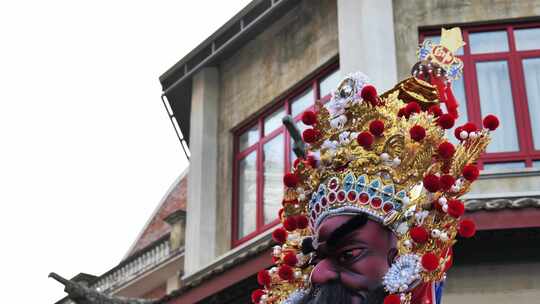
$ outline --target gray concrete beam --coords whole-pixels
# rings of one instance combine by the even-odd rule
[[[360,71],[369,76],[380,93],[393,87],[397,82],[397,76],[396,53],[394,31],[393,7],[392,0],[338,0],[338,23],[339,41],[340,69],[343,76],[355,72]]]
[[[185,253],[185,271],[186,275],[192,274],[205,265],[211,262],[216,256],[216,239],[217,179],[217,149],[218,145],[217,138],[219,89],[219,73],[217,68],[209,67],[201,70],[193,77],[193,87],[191,105],[190,136],[190,169],[188,175],[188,187],[186,240]]]

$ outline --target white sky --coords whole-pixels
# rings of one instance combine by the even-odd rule
[[[160,99],[161,88],[158,81],[160,75],[247,4],[248,0],[226,1],[215,0],[181,1],[56,1],[19,1],[0,1],[0,286],[2,303],[52,303],[64,296],[61,285],[46,277],[51,270],[69,278],[80,272],[100,275],[117,264],[129,248],[165,192],[187,164]]]

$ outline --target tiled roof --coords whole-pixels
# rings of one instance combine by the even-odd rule
[[[540,208],[540,197],[517,197],[513,198],[505,198],[474,200],[466,200],[465,205],[467,211],[472,212],[484,210],[488,211],[492,210],[509,209],[534,208]]]
[[[170,232],[170,227],[164,219],[172,213],[178,210],[186,210],[187,204],[187,168],[176,180],[171,186],[168,192],[167,192],[133,244],[124,258],[125,259],[154,242]]]

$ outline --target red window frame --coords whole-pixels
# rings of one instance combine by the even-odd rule
[[[485,164],[516,162],[524,162],[526,167],[532,167],[534,161],[540,160],[540,150],[534,150],[533,137],[525,84],[525,77],[522,64],[522,59],[540,57],[540,50],[517,51],[515,42],[514,29],[539,28],[540,22],[529,22],[527,23],[507,23],[473,26],[461,26],[463,38],[466,43],[462,55],[458,56],[464,61],[464,69],[463,73],[466,102],[461,101],[467,108],[468,119],[481,127],[482,121],[476,67],[475,63],[485,61],[506,60],[509,68],[509,76],[513,99],[516,124],[516,133],[518,137],[519,151],[507,152],[485,153],[478,161],[479,168],[483,168]],[[471,54],[469,40],[469,35],[474,32],[506,31],[509,46],[508,51],[504,52],[475,54]],[[420,31],[420,43],[427,36],[433,36],[440,35],[440,29]]]
[[[264,183],[264,167],[263,152],[264,144],[268,142],[281,134],[284,134],[284,174],[289,171],[291,164],[291,139],[285,127],[281,126],[267,135],[264,134],[264,120],[275,112],[284,108],[286,113],[291,115],[291,105],[293,100],[311,88],[313,93],[313,100],[321,100],[324,104],[331,99],[331,93],[320,97],[320,82],[333,73],[339,70],[339,63],[335,62],[323,68],[302,84],[294,88],[291,92],[268,108],[257,114],[256,117],[243,124],[233,132],[234,136],[233,185],[232,234],[232,247],[235,247],[251,239],[279,223],[276,214],[276,219],[270,223],[264,224],[264,203],[263,199]],[[241,160],[253,151],[256,151],[256,218],[256,226],[255,230],[239,239],[238,237],[239,221],[238,217],[239,197],[239,164]],[[259,138],[257,142],[241,151],[239,148],[239,139],[242,134],[254,126],[258,126]],[[294,117],[295,122],[300,120],[301,113]],[[313,109],[313,105],[309,109]]]

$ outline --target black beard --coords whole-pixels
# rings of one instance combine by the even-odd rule
[[[316,289],[313,289],[297,303],[300,304],[326,304],[330,303],[335,304],[348,304],[352,303],[352,297],[356,296],[361,298],[361,304],[382,304],[387,294],[382,285],[368,292],[362,293],[354,293],[352,292],[340,283],[336,282],[332,282],[323,285],[319,285]]]

